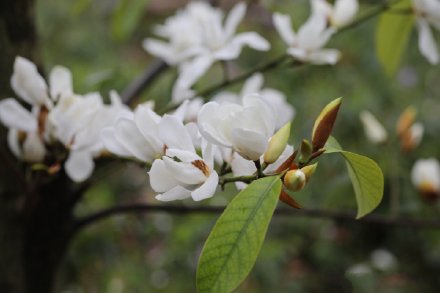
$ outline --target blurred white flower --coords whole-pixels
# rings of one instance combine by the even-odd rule
[[[371,253],[370,257],[372,266],[377,269],[383,271],[390,271],[396,269],[397,265],[397,260],[395,256],[389,251],[385,249],[376,249]]]
[[[143,44],[145,49],[152,54],[161,58],[171,65],[179,65],[180,74],[176,82],[174,92],[190,88],[211,66],[215,61],[222,60],[232,60],[237,58],[244,46],[248,46],[254,49],[265,51],[269,49],[270,45],[267,41],[255,32],[250,32],[235,34],[238,25],[244,17],[246,10],[246,4],[241,2],[234,6],[223,23],[223,13],[220,9],[212,7],[208,3],[199,1],[191,2],[182,10],[178,11],[176,15],[167,19],[165,25],[157,27],[156,33],[164,38],[169,40],[169,43],[152,39],[146,39]]]
[[[312,0],[312,9],[322,11],[326,15],[331,26],[336,27],[334,28],[339,28],[351,22],[358,11],[359,5],[357,0],[336,0],[333,6],[326,0]]]
[[[294,118],[295,113],[295,109],[287,102],[284,94],[276,89],[268,88],[263,88],[264,78],[261,73],[256,73],[246,80],[243,85],[241,92],[238,94],[230,92],[221,92],[214,96],[213,100],[220,103],[225,102],[240,104],[242,103],[242,97],[243,97],[249,94],[259,94],[263,100],[265,100],[275,113],[277,113],[275,127],[278,129]]]
[[[411,179],[414,186],[423,194],[427,195],[428,197],[432,196],[436,196],[440,195],[440,165],[438,160],[434,158],[430,158],[426,159],[421,159],[417,160],[412,169],[411,174]]]
[[[368,264],[364,263],[360,263],[353,265],[347,269],[346,273],[350,275],[356,276],[360,277],[359,276],[367,275],[372,273],[372,269],[371,268]]]
[[[319,9],[315,9],[307,20],[299,29],[296,34],[293,29],[290,16],[278,13],[274,13],[273,17],[273,21],[276,29],[285,43],[288,45],[287,53],[296,59],[301,61],[319,65],[326,64],[334,64],[340,59],[340,52],[335,49],[323,49],[324,45],[328,42],[330,38],[336,31],[333,27],[327,27],[327,17],[325,13]]]
[[[431,25],[440,31],[440,1],[436,0],[412,0],[413,7],[416,17],[418,32],[418,41],[419,49],[422,55],[432,64],[439,64],[439,55],[436,43],[431,30],[430,25]]]
[[[209,102],[203,106],[198,115],[198,123],[202,136],[211,143],[232,149],[248,160],[258,160],[265,151],[268,145],[268,140],[274,134],[276,117],[270,106],[257,94],[251,94],[243,97],[243,104],[241,105],[226,102],[221,104],[214,102]]]
[[[161,193],[155,197],[162,201],[180,200],[191,197],[196,201],[202,200],[213,196],[215,192],[218,182],[218,175],[214,169],[214,159],[213,146],[208,143],[202,145],[202,157],[197,154],[189,131],[178,118],[166,114],[161,121],[159,134],[161,139],[167,147],[165,156],[154,161],[149,173],[151,186],[155,191]]]
[[[366,110],[362,110],[360,114],[360,119],[363,125],[366,137],[372,142],[378,144],[384,143],[387,140],[388,136],[387,132],[385,129],[372,113]]]

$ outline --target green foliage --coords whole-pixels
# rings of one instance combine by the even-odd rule
[[[127,39],[131,36],[138,26],[140,22],[143,15],[143,12],[149,0],[120,0],[118,5],[115,10],[112,19],[112,35],[116,40],[123,41]]]
[[[390,77],[394,76],[398,68],[403,55],[406,49],[411,32],[414,25],[414,17],[413,13],[401,14],[384,13],[380,16],[376,33],[376,51],[378,58],[386,73]],[[409,0],[405,0],[395,5],[395,9],[405,9],[409,8],[411,4]]]
[[[247,276],[255,263],[263,242],[270,221],[277,203],[281,187],[281,181],[277,175],[260,179],[253,182],[233,199],[220,217],[211,232],[206,242],[199,260],[197,275],[197,287],[199,292],[229,292],[235,289]]]
[[[366,215],[376,208],[382,200],[384,184],[384,178],[381,170],[377,163],[365,156],[342,150],[338,143],[334,138],[331,138],[326,146],[326,153],[338,153],[345,159],[350,178],[354,189],[358,208],[357,216],[356,218],[358,219]]]

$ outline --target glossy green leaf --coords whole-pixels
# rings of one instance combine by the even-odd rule
[[[390,13],[383,13],[379,19],[376,34],[376,52],[379,60],[385,71],[388,76],[392,77],[397,70],[407,46],[411,31],[414,25],[414,13],[400,13],[396,14]],[[393,6],[396,9],[408,9],[412,6],[410,0],[404,0]]]
[[[240,192],[229,204],[216,223],[209,236],[202,251],[199,261],[197,272],[197,286],[198,292],[229,292],[233,290],[242,282],[252,269],[261,248],[269,224],[278,201],[281,188],[281,179],[277,176],[263,178],[253,182],[245,189]]]
[[[383,173],[375,161],[365,156],[342,150],[340,146],[334,138],[331,138],[326,146],[326,153],[338,153],[345,159],[350,178],[354,189],[358,208],[357,217],[358,219],[366,215],[376,208],[380,203],[383,197],[384,181]]]
[[[130,37],[140,22],[149,0],[120,0],[118,6],[116,7],[112,17],[112,36],[117,40],[121,41],[125,40]]]

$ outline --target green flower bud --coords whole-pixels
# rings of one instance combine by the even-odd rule
[[[309,165],[302,168],[301,167],[301,171],[305,174],[306,180],[307,183],[309,181],[311,177],[314,173],[318,164],[319,163],[314,163],[316,164]]]
[[[268,148],[264,154],[264,161],[266,164],[270,164],[275,162],[283,152],[287,144],[290,134],[291,125],[290,122],[289,122],[279,129],[271,138],[269,142]]]
[[[302,189],[305,185],[306,181],[306,176],[302,170],[296,169],[298,170],[292,170],[287,172],[284,177],[284,184],[286,188],[292,191],[298,191]]]

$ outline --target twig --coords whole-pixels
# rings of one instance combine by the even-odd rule
[[[153,61],[151,65],[146,69],[142,75],[141,75],[130,84],[126,87],[122,93],[122,99],[125,104],[131,104],[136,101],[141,92],[147,88],[155,79],[169,67],[166,63],[158,59]]]
[[[440,229],[440,219],[423,219],[397,218],[379,215],[371,215],[358,220],[355,219],[355,214],[346,212],[331,211],[316,209],[304,209],[278,208],[275,212],[275,216],[283,216],[304,217],[328,219],[339,221],[344,221],[361,224],[376,224],[415,229]],[[142,204],[136,203],[134,204],[129,204],[113,207],[79,219],[74,226],[72,232],[74,233],[89,225],[112,216],[133,213],[164,212],[181,215],[198,213],[209,214],[221,214],[225,208],[224,206],[194,206],[162,205]]]

